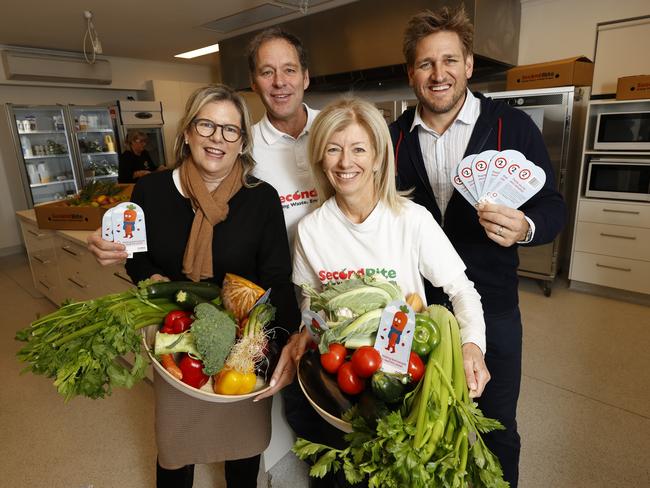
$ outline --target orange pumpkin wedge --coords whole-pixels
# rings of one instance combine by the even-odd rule
[[[264,294],[265,290],[254,283],[244,278],[234,274],[226,273],[222,286],[222,297],[223,303],[227,310],[233,313],[239,322],[246,317],[257,300]]]

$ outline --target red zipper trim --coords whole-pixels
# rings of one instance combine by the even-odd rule
[[[502,119],[500,116],[498,119],[498,141],[497,150],[500,151],[501,151],[502,141]]]

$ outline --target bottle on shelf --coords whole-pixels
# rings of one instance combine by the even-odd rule
[[[29,157],[33,156],[33,152],[31,142],[30,142],[28,137],[23,135],[20,138],[24,157]]]
[[[88,129],[88,119],[86,115],[85,114],[81,114],[78,119],[79,127],[80,130],[84,131]]]
[[[112,136],[113,135],[107,134],[104,138],[105,151],[108,152],[115,152],[115,143]]]

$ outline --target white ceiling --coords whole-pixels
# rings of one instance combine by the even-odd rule
[[[269,0],[111,0],[60,0],[56,2],[49,0],[4,0],[0,14],[0,45],[5,45],[58,50],[73,52],[82,52],[86,21],[83,15],[84,10],[92,11],[94,24],[103,49],[103,55],[182,63],[217,64],[217,55],[209,55],[189,60],[174,59],[173,55],[216,43],[222,39],[302,16],[302,12],[286,9],[289,14],[285,17],[223,34],[200,27],[208,22],[268,3],[286,3],[301,4],[300,0],[273,1]],[[330,0],[308,7],[307,14],[313,13],[347,3],[355,0]]]

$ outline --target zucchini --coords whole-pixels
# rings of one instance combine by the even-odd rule
[[[405,385],[409,382],[408,375],[394,374],[378,371],[372,377],[371,384],[374,395],[379,399],[387,403],[394,403],[402,399],[405,392]]]
[[[191,291],[185,289],[181,289],[176,292],[174,296],[174,300],[176,304],[180,306],[184,310],[188,310],[192,311],[200,303],[204,303],[210,301],[207,299],[202,297]]]
[[[180,290],[189,291],[201,297],[212,300],[220,296],[221,289],[217,284],[209,282],[174,281],[173,281],[167,282],[157,282],[146,286],[144,290],[148,298],[166,298],[173,299],[176,292]]]

